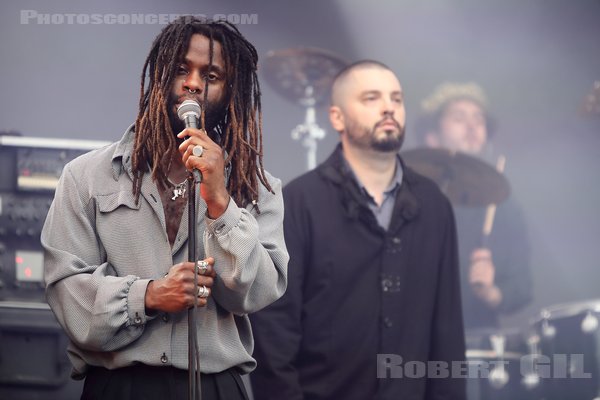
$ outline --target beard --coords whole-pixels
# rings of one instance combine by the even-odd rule
[[[227,111],[226,106],[226,102],[224,99],[217,102],[208,102],[207,105],[204,109],[205,119],[205,125],[204,129],[211,138],[214,139],[214,135],[212,133],[216,127],[221,126],[225,123],[225,119]],[[171,127],[175,136],[186,128],[184,122],[180,120],[177,114],[177,104],[181,104],[185,100],[195,100],[200,106],[202,110],[204,106],[199,99],[187,96],[177,97],[170,94],[167,106],[169,119]],[[184,139],[176,138],[176,139],[180,144]],[[202,129],[201,122],[200,120],[198,128]]]
[[[391,118],[385,118],[377,123],[371,128],[355,123],[350,124],[348,128],[348,140],[356,146],[360,148],[373,150],[381,152],[398,152],[401,148],[404,141],[405,127],[403,126],[393,118],[391,120],[397,127],[397,131],[391,129],[383,131],[383,134],[377,132],[378,127],[385,122],[389,122]]]

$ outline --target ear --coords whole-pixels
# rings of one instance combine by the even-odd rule
[[[434,132],[429,132],[425,134],[425,144],[427,147],[434,148],[440,148],[441,146],[440,140],[438,135]]]
[[[345,130],[345,123],[344,116],[340,107],[336,106],[331,106],[329,110],[329,116],[330,122],[332,126],[337,132],[341,132]]]

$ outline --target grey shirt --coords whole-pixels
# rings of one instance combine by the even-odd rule
[[[47,301],[70,339],[68,354],[74,368],[73,377],[84,375],[89,365],[100,366],[111,369],[139,363],[156,366],[167,365],[187,370],[187,311],[146,316],[144,301],[146,288],[150,280],[162,278],[173,265],[188,260],[187,231],[188,211],[186,206],[174,245],[170,245],[166,231],[164,214],[158,189],[148,172],[143,176],[140,200],[137,205],[132,192],[131,156],[134,134],[131,126],[119,142],[86,154],[70,162],[64,169],[42,232],[42,244],[45,250],[45,274]],[[286,289],[288,256],[283,237],[283,203],[280,180],[266,175],[275,193],[271,194],[260,184],[259,201],[260,215],[252,205],[242,209],[231,200],[225,213],[214,221],[206,216],[206,205],[200,197],[198,204],[198,239],[197,258],[214,257],[217,276],[207,307],[197,308],[197,329],[202,373],[213,373],[237,366],[243,372],[250,372],[256,363],[252,357],[253,339],[247,314],[257,311],[279,298]]]
[[[367,203],[370,209],[373,213],[378,223],[383,229],[387,230],[391,221],[395,200],[396,193],[402,183],[403,174],[402,165],[398,156],[396,159],[395,175],[383,194],[383,201],[381,205],[378,205],[375,200],[366,189],[364,185],[356,175],[345,158],[344,159],[344,167],[351,171],[354,178],[360,188],[367,199]]]

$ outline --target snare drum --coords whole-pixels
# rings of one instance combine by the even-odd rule
[[[466,338],[467,348],[466,357],[468,365],[467,394],[467,400],[521,400],[538,399],[537,393],[524,386],[520,365],[527,348],[521,332],[514,330],[482,330],[475,332],[468,332]]]
[[[538,365],[538,374],[541,375],[544,395],[547,400],[600,400],[599,370],[600,352],[600,331],[599,327],[600,311],[600,300],[557,305],[543,309],[533,325],[539,345],[539,352],[543,358],[543,365]]]

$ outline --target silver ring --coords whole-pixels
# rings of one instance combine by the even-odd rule
[[[192,154],[197,157],[201,157],[204,151],[204,148],[200,145],[196,145],[192,150]]]
[[[209,295],[209,290],[206,286],[202,285],[203,286],[198,287],[197,292],[197,296],[201,298],[207,298]]]
[[[200,260],[196,262],[197,272],[201,275],[203,275],[207,272],[208,268],[208,262],[204,260]]]
[[[197,91],[197,89],[192,90],[188,88],[188,92],[192,94],[196,93]]]

